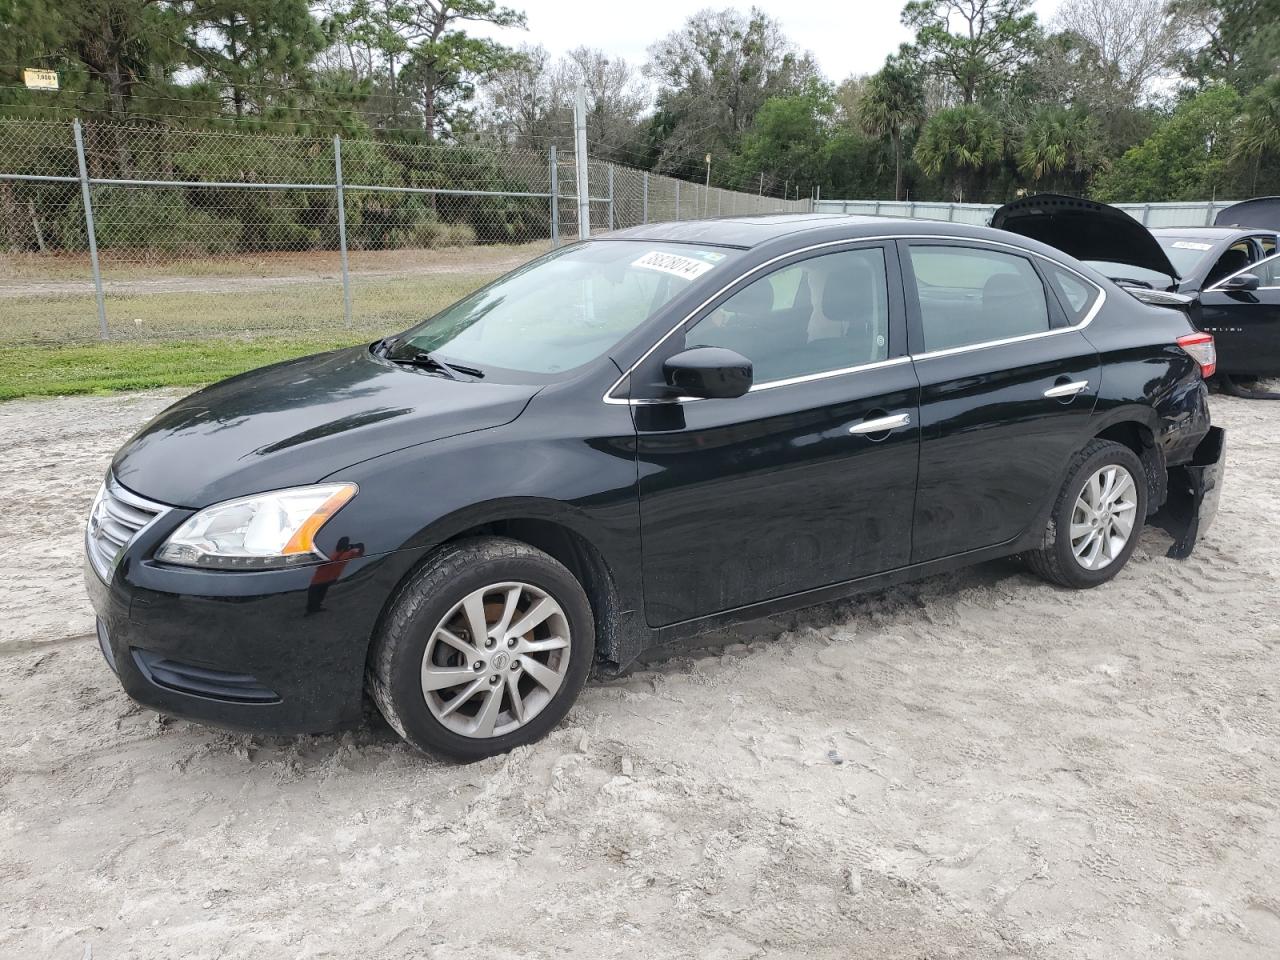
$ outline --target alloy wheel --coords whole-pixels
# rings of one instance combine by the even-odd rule
[[[433,632],[425,648],[421,670],[421,688],[428,707],[439,722],[454,733],[475,739],[508,735],[529,722],[551,702],[567,674],[571,649],[568,619],[559,603],[545,591],[524,582],[504,582],[483,587],[468,594],[444,616]]]
[[[1086,481],[1073,507],[1070,526],[1070,537],[1073,556],[1083,568],[1093,571],[1104,569],[1117,559],[1128,543],[1134,527],[1138,503],[1137,488],[1133,477],[1125,467],[1111,463],[1099,469]]]

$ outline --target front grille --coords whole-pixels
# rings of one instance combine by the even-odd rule
[[[137,648],[131,648],[134,660],[145,675],[158,685],[184,693],[236,702],[264,703],[275,702],[280,699],[276,693],[259,682],[253,675],[227,672],[185,663],[161,657],[151,652]]]
[[[108,475],[95,501],[89,518],[86,536],[86,550],[94,569],[103,580],[109,582],[119,557],[127,545],[143,530],[167,511],[168,507],[145,499],[127,490]]]

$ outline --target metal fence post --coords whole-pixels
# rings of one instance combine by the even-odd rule
[[[345,212],[345,204],[341,156],[341,143],[339,135],[335,135],[333,139],[335,172],[335,191],[341,262],[344,312],[344,322],[349,326],[352,321],[352,313]]]
[[[580,240],[590,239],[590,210],[589,177],[586,131],[586,94],[584,86],[579,85],[576,91],[574,119],[575,129],[575,157],[578,215],[578,234]]]
[[[647,225],[649,218],[649,172],[644,171],[642,181],[642,222]]]
[[[675,182],[675,218],[678,222],[680,219],[680,182],[677,178]]]
[[[84,147],[82,125],[77,117],[73,122],[73,126],[82,196],[93,279],[94,279],[96,302],[101,340],[110,339],[105,308],[105,301],[96,240],[96,232],[93,214],[90,184]]]
[[[558,162],[556,145],[552,144],[549,149],[550,189],[550,228],[552,248],[558,248],[560,244],[559,228],[558,193]]]
[[[614,182],[614,166],[611,162],[607,167],[608,213],[608,218],[607,222],[608,230],[612,231],[615,226],[615,205]]]

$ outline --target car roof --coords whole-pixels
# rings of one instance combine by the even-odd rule
[[[1009,235],[1004,231],[943,221],[854,215],[807,213],[754,215],[646,224],[595,236],[596,239],[639,240],[694,243],[749,249],[786,237],[818,231],[836,232],[849,239],[917,234],[924,230],[933,235],[1009,240]]]
[[[1151,228],[1149,232],[1158,237],[1198,238],[1205,240],[1221,241],[1237,237],[1243,237],[1261,234],[1274,234],[1276,231],[1263,228],[1217,227],[1162,227]]]

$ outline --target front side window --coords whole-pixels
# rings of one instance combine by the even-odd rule
[[[1034,268],[1026,258],[992,250],[954,246],[911,245],[909,250],[919,300],[925,351],[932,351],[976,344],[1049,331],[1050,325],[1044,288]]]
[[[398,358],[425,351],[453,365],[471,367],[490,377],[495,369],[535,375],[555,375],[600,357],[684,289],[710,272],[721,270],[739,254],[729,249],[647,241],[597,241],[572,245],[541,258],[485,287],[397,338],[391,357]]]
[[[1267,288],[1275,288],[1280,287],[1280,256],[1274,256],[1256,263],[1247,271],[1258,276],[1260,281],[1260,287]]]
[[[719,346],[734,350],[752,361],[756,384],[850,368],[888,358],[889,315],[885,255],[879,247],[819,255],[781,268],[739,290],[686,331],[686,346]]]
[[[1211,285],[1223,279],[1248,267],[1253,259],[1251,245],[1246,239],[1232,245],[1226,252],[1222,254],[1206,276],[1205,285]]]

